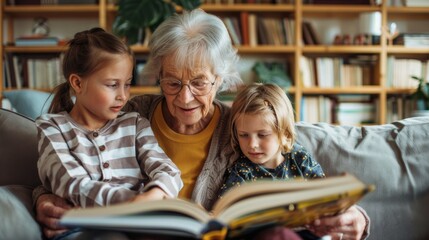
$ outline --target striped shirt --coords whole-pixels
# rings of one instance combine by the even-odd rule
[[[153,133],[148,120],[140,117],[139,113],[122,113],[115,119],[111,120],[103,127],[97,131],[89,131],[75,122],[66,111],[56,114],[44,114],[36,120],[39,141],[38,146],[39,152],[38,169],[41,180],[45,188],[51,191],[55,194],[68,200],[76,206],[84,207],[93,206],[103,206],[126,201],[154,186],[158,186],[170,196],[175,197],[183,186],[180,176],[180,171],[159,146]]]

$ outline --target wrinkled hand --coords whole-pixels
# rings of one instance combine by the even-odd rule
[[[51,238],[67,230],[59,225],[59,218],[69,209],[73,207],[63,199],[53,194],[42,194],[37,200],[36,207],[37,221],[42,225],[44,234],[47,238]]]
[[[154,187],[149,190],[145,192],[138,195],[131,200],[131,202],[149,201],[154,200],[159,200],[163,199],[168,198],[168,196],[162,189],[157,187]]]
[[[310,230],[314,233],[319,236],[330,235],[332,238],[332,240],[344,240],[349,239],[356,240],[360,240],[362,236],[366,226],[366,222],[365,218],[361,212],[355,206],[351,206],[347,211],[342,214],[332,217],[327,217],[316,220],[313,224],[309,225],[308,228]]]

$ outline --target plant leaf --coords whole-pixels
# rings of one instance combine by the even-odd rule
[[[152,31],[169,16],[173,15],[176,11],[175,4],[182,6],[184,9],[189,10],[194,9],[201,5],[201,0],[169,0],[171,1],[163,0],[119,0],[118,5],[118,12],[113,24],[113,32],[119,36],[125,36],[128,44],[132,44],[137,43],[139,37],[138,35],[139,29],[145,29],[149,27]]]

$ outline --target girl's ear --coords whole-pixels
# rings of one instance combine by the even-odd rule
[[[68,81],[70,82],[70,85],[73,89],[76,94],[77,94],[81,93],[83,88],[82,79],[76,74],[71,74],[69,77]]]

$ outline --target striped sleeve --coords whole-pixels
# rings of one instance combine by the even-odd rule
[[[61,115],[44,115],[36,120],[39,141],[38,144],[39,155],[38,166],[39,175],[43,185],[55,194],[68,200],[73,204],[80,207],[109,205],[113,203],[123,202],[135,196],[137,193],[118,184],[101,181],[95,176],[99,166],[95,165],[91,166],[80,159],[79,154],[85,155],[83,152],[78,154],[69,146],[82,145],[81,142],[85,142],[85,139],[81,137],[72,129],[72,125]],[[91,168],[95,169],[91,173]]]
[[[137,122],[137,129],[136,140],[137,156],[140,165],[141,171],[145,173],[149,178],[149,183],[144,187],[143,192],[155,186],[159,187],[171,197],[177,197],[179,192],[183,186],[183,183],[180,177],[180,171],[159,145],[150,126],[150,122],[145,118],[138,117]]]

